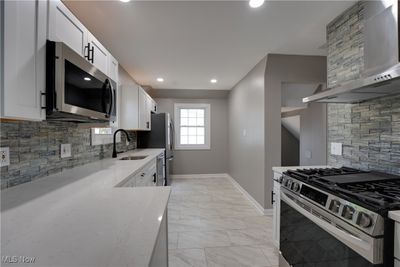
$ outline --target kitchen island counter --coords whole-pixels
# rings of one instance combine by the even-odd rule
[[[119,158],[132,155],[148,155],[144,160],[130,160],[106,159],[71,169],[28,183],[3,190],[1,194],[1,228],[2,266],[27,266],[22,262],[7,264],[5,256],[11,256],[34,258],[34,266],[149,266],[161,225],[165,215],[170,192],[170,187],[115,187],[121,182],[137,172],[161,153],[163,149],[143,149],[121,154]]]

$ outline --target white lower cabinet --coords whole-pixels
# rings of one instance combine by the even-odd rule
[[[135,187],[152,186],[156,186],[156,177],[157,173],[156,166],[156,158],[149,163],[140,169],[136,174],[131,177],[126,179],[120,186],[121,187]]]
[[[279,179],[282,174],[274,172],[273,191],[273,242],[276,247],[279,248],[280,236],[280,188],[281,184],[275,180]]]
[[[9,118],[33,120],[41,120],[45,118],[45,110],[41,107],[45,105],[44,97],[41,93],[45,93],[45,78],[47,23],[47,10],[48,6],[46,1],[34,0],[27,1],[4,1],[0,4],[4,15],[0,19],[0,24],[3,24],[4,29],[1,39],[0,47],[2,56],[4,55],[1,72],[1,117],[5,118]]]
[[[168,265],[168,214],[166,209],[161,220],[160,228],[155,245],[152,256],[149,266],[152,267],[167,267]]]

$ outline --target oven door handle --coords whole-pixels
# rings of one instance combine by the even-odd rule
[[[314,215],[302,207],[287,195],[289,195],[294,198],[303,204],[314,210],[322,215],[328,215],[325,217],[330,217],[326,212],[302,199],[296,195],[289,193],[284,192],[284,189],[281,189],[281,195],[280,193],[281,200],[310,220],[321,228],[329,233],[337,239],[352,249],[370,262],[374,264],[379,264],[383,262],[382,248],[383,244],[383,239],[374,238],[364,234],[363,238],[361,238],[343,230],[338,228],[338,226],[330,223]],[[365,238],[366,240],[362,239]]]

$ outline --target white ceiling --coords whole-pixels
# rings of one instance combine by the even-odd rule
[[[325,42],[325,25],[356,1],[274,1],[268,2],[258,9],[251,9],[246,1],[134,1],[123,3],[117,0],[101,1],[64,1],[71,10],[110,51],[138,83],[160,89],[230,89],[241,79],[268,53],[316,55],[325,55],[325,50],[320,48]],[[164,83],[157,83],[156,77],[164,77]],[[210,84],[211,77],[219,80],[217,84]]]

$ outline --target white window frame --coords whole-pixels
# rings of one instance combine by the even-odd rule
[[[174,114],[175,142],[174,148],[177,150],[210,150],[211,146],[211,140],[210,136],[211,132],[211,109],[210,104],[202,103],[174,103]],[[205,144],[201,145],[195,145],[191,144],[185,145],[180,144],[180,109],[205,109],[204,117],[205,121],[204,120],[205,134]]]

